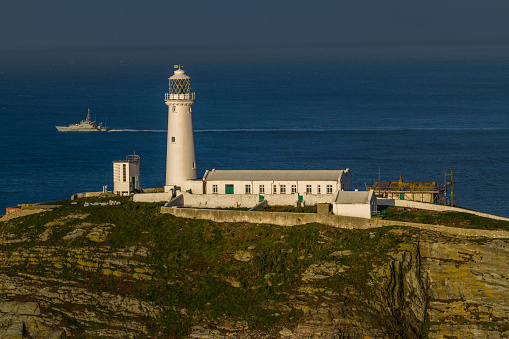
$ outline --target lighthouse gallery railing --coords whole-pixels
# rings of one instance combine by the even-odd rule
[[[177,94],[170,93],[166,93],[165,96],[165,100],[195,100],[195,93]]]

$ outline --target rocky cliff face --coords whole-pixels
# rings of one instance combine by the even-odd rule
[[[158,205],[143,205],[125,201],[119,206],[82,207],[63,202],[61,209],[0,222],[0,337],[7,338],[112,338],[116,337],[265,338],[503,338],[509,336],[509,271],[508,260],[509,242],[505,240],[449,236],[430,231],[399,227],[388,227],[366,230],[348,230],[319,225],[307,225],[287,228],[265,225],[217,223],[182,219],[158,214]]]

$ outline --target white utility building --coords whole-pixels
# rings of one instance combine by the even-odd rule
[[[169,92],[165,96],[165,102],[168,107],[167,155],[165,192],[171,192],[174,197],[178,192],[183,190],[184,183],[188,180],[193,180],[197,178],[196,170],[192,116],[192,106],[195,100],[195,93],[191,93],[191,80],[178,65],[178,69],[174,71],[174,75],[169,78]]]
[[[114,193],[121,195],[128,195],[132,193],[136,190],[140,190],[140,156],[133,154],[135,155],[128,155],[125,161],[113,161]]]
[[[368,191],[345,191],[339,192],[333,205],[333,213],[337,215],[359,217],[370,219],[373,213],[377,211],[377,200],[373,190]]]

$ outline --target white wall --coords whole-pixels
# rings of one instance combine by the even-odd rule
[[[311,185],[312,194],[318,194],[318,186],[320,186],[321,195],[328,195],[335,196],[340,188],[340,184],[336,181],[255,181],[236,181],[232,180],[226,181],[213,181],[207,180],[204,194],[213,194],[213,185],[217,185],[218,190],[217,194],[225,194],[225,185],[230,184],[234,185],[234,194],[246,194],[246,185],[250,185],[252,194],[272,195],[274,185],[276,185],[276,194],[287,195],[292,194],[292,185],[295,185],[297,190],[297,194],[303,195],[306,194],[306,189],[307,185]],[[332,193],[327,194],[327,185],[332,185]],[[264,185],[264,193],[260,193],[260,185]],[[285,193],[281,193],[283,185],[285,189]]]
[[[144,193],[134,194],[133,199],[134,202],[165,202],[169,201],[172,197],[172,194],[169,192],[163,192],[159,193]]]
[[[333,204],[333,212],[335,215],[346,216],[358,217],[367,218],[371,218],[371,211],[370,204]]]
[[[202,179],[198,179],[194,180],[188,180],[183,183],[181,192],[186,192],[190,190],[192,194],[203,194],[204,186]]]
[[[227,195],[224,194],[220,195],[206,195],[183,193],[184,199],[184,204],[186,207],[209,208],[251,208],[259,203],[258,195],[229,194]]]

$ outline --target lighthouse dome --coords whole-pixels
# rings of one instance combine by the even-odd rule
[[[180,69],[178,69],[174,71],[174,75],[169,78],[170,79],[190,79],[190,77],[185,74],[184,70],[183,70],[179,68]]]

